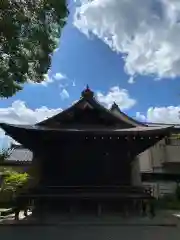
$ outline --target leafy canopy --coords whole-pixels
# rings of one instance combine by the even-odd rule
[[[11,154],[13,150],[13,147],[9,147],[8,149],[0,149],[0,163],[2,163],[6,160],[8,159]]]
[[[68,12],[66,2],[66,0],[1,0],[0,3],[0,77],[0,97],[9,97],[13,95],[18,91],[22,89],[22,84],[30,81],[39,82],[44,81],[44,74],[46,74],[50,66],[51,54],[57,46],[61,31],[65,23]]]
[[[13,170],[8,170],[4,169],[3,174],[4,174],[3,189],[1,190],[8,190],[15,191],[20,187],[24,186],[28,181],[29,180],[29,176],[28,173],[20,173]]]
[[[24,186],[27,182],[28,184],[28,180],[30,180],[30,178],[29,174],[25,172],[26,173],[20,173],[12,169],[11,169],[4,168],[0,170],[0,174],[1,178],[3,175],[3,180],[1,183],[1,187],[0,191],[8,190],[15,191],[20,187]],[[13,149],[14,149],[12,145],[11,147],[10,147],[6,149],[1,149],[0,152],[0,164],[6,161],[12,153]]]

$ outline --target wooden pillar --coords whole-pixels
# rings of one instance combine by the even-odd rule
[[[149,213],[151,218],[154,218],[155,216],[155,208],[153,199],[150,199],[149,202]]]
[[[124,202],[124,217],[128,217],[129,215],[129,203],[128,202]]]
[[[147,200],[142,200],[142,216],[147,216]]]
[[[26,187],[31,188],[32,188],[38,185],[41,178],[41,157],[35,155],[37,154],[33,153],[33,159],[31,165],[28,170],[28,174],[29,174],[31,179],[30,180],[29,182],[28,180],[28,186]]]
[[[102,214],[102,204],[100,203],[98,203],[97,208],[97,215],[99,218]]]
[[[75,212],[75,206],[72,204],[70,204],[69,208],[69,212],[71,216],[73,216]]]

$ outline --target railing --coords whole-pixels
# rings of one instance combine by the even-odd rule
[[[52,212],[54,207],[56,213],[62,209],[68,212],[66,214],[71,214],[73,209],[77,211],[76,214],[81,214],[81,210],[86,211],[92,203],[92,205],[96,210],[97,216],[99,216],[103,213],[105,213],[108,211],[109,207],[115,209],[113,210],[117,215],[117,212],[123,216],[136,214],[149,215],[153,217],[155,215],[153,202],[151,197],[147,197],[151,195],[151,188],[124,186],[64,186],[49,186],[41,188],[35,190],[40,190],[46,191],[47,196],[43,195],[39,192],[36,194],[29,193],[23,194],[18,198],[16,199],[15,212],[15,218],[18,219],[20,209],[25,209],[34,202],[35,212],[36,216],[42,220],[47,216],[49,208]],[[83,193],[87,193],[87,191],[90,195],[91,193],[103,195],[105,192],[109,195],[113,194],[111,201],[103,201],[107,198],[96,198],[96,201],[91,201],[91,198],[86,198],[88,201],[88,203],[85,210],[82,204],[82,209],[78,212],[79,206],[81,209],[82,197]],[[52,190],[61,193],[60,195],[66,193],[72,193],[80,195],[79,201],[74,201],[73,197],[71,201],[65,201],[60,204],[59,200],[57,201],[53,201],[56,196],[55,192],[52,193]],[[121,201],[116,201],[115,194],[122,193],[131,193],[131,197],[123,198],[122,197]],[[47,199],[48,194],[48,190],[52,195]],[[144,193],[146,196],[144,198],[141,194]],[[138,193],[139,197],[137,197]]]
[[[166,141],[166,145],[171,146],[180,146],[180,140],[178,139],[169,139]]]
[[[180,139],[179,135],[173,135],[165,139],[166,146],[167,145],[176,146],[180,146]]]
[[[124,198],[128,197],[135,198],[142,198],[147,199],[151,197],[151,189],[142,187],[126,186],[49,186],[45,187],[41,187],[34,189],[33,189],[27,193],[23,194],[21,194],[21,197],[29,198],[44,198],[42,197],[51,198],[58,198],[56,197],[65,198],[71,198],[75,197],[80,199],[81,197],[82,199],[87,197],[92,198],[96,198],[100,197],[111,198],[113,199],[113,197],[117,198]]]
[[[125,191],[130,192],[143,192],[141,191],[145,189],[143,187],[127,186],[117,186],[111,185],[113,186],[51,186],[41,187],[37,188],[37,191],[44,192],[48,191],[55,192],[85,192],[83,191],[90,192],[118,192],[120,191],[127,192]]]
[[[163,196],[166,195],[170,195],[174,194],[177,186],[177,183],[175,182],[171,182],[168,184],[164,182],[165,183],[161,182],[155,182],[150,184],[146,184],[143,186],[148,187],[150,187],[152,190],[152,195],[153,197],[158,199],[158,198]]]

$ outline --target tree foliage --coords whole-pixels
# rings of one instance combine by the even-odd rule
[[[9,190],[13,192],[17,191],[19,187],[22,187],[28,182],[29,178],[29,174],[27,173],[20,173],[16,171],[7,169],[4,169],[3,173],[4,177],[2,187],[3,185],[2,189],[3,188],[2,190]]]
[[[0,3],[0,74],[0,97],[9,97],[16,93],[17,91],[22,89],[22,84],[29,81],[40,82],[44,80],[44,74],[46,74],[50,66],[51,54],[56,47],[60,36],[61,30],[65,23],[68,12],[66,2],[66,0],[1,0]]]
[[[10,147],[7,149],[1,149],[0,152],[0,163],[2,163],[6,160],[8,159],[8,158],[11,154],[13,150],[13,149],[14,148]]]
[[[21,187],[27,183],[30,178],[29,174],[27,173],[20,173],[12,169],[3,168],[0,172],[1,178],[3,180],[1,184],[1,191],[8,190],[12,191],[16,191],[17,189],[17,188]],[[11,154],[13,150],[13,148],[12,146],[7,149],[4,149],[0,150],[0,163],[2,163],[8,159]]]

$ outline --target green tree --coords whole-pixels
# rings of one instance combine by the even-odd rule
[[[0,203],[4,203],[5,202],[7,203],[13,201],[18,195],[20,193],[27,190],[30,177],[28,173],[20,173],[12,169],[8,169],[4,168],[0,173],[1,177],[0,196]]]
[[[9,191],[15,192],[21,187],[25,186],[28,181],[30,177],[28,173],[20,173],[16,171],[12,170],[4,169],[3,173],[4,177],[2,185],[2,190],[1,188],[2,192],[4,190],[11,190]]]
[[[2,163],[6,160],[8,159],[8,158],[11,154],[13,150],[13,149],[14,148],[10,147],[7,149],[1,149],[0,152],[0,163]]]
[[[40,82],[44,80],[44,74],[46,74],[50,66],[51,58],[51,54],[57,46],[61,31],[65,23],[68,12],[66,2],[66,0],[1,0],[0,3],[0,74],[0,97],[9,97],[13,95],[18,91],[22,89],[24,83],[29,81]]]

